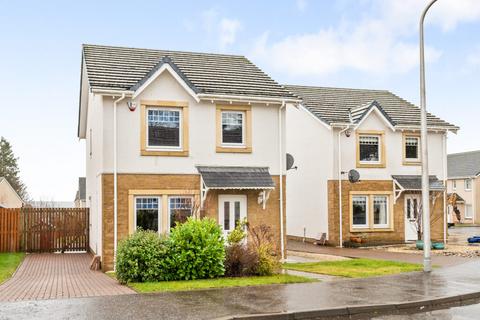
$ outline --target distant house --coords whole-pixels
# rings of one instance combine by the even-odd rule
[[[6,178],[0,177],[0,208],[19,208],[23,206],[23,201],[7,180]]]
[[[448,216],[449,222],[454,223],[458,222],[465,223],[480,223],[480,150],[478,151],[466,152],[453,154],[449,154],[447,158],[448,164],[448,175],[447,190],[450,195],[449,200]]]
[[[86,178],[84,177],[79,177],[78,182],[78,190],[77,190],[74,202],[75,203],[75,207],[80,208],[85,208],[86,206]]]

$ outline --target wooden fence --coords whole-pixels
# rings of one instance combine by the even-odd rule
[[[0,252],[4,251],[47,252],[88,251],[89,235],[89,210],[86,208],[22,208],[20,209],[0,209]]]

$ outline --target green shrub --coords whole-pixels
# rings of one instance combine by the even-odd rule
[[[258,265],[256,271],[257,275],[264,276],[273,275],[271,274],[277,273],[280,268],[280,263],[278,258],[275,252],[269,244],[262,244],[257,248],[258,260]]]
[[[244,245],[240,244],[232,244],[226,248],[225,271],[225,276],[232,277],[247,276],[256,275],[259,264],[259,257],[257,251],[251,246]]]
[[[244,220],[237,224],[234,230],[233,230],[228,234],[227,239],[227,243],[230,245],[235,245],[239,244],[246,238],[247,234],[245,230],[245,226],[247,225],[247,221],[245,218]]]
[[[184,223],[178,225],[171,230],[170,238],[171,252],[171,258],[175,266],[175,279],[180,280],[188,280],[195,279],[212,278],[223,275],[225,271],[224,265],[225,255],[224,241],[221,229],[215,220],[205,218],[201,220],[190,218]]]
[[[117,249],[116,268],[116,277],[121,283],[134,282],[156,281],[167,280],[171,280],[172,268],[172,262],[170,257],[168,241],[163,237],[159,236],[156,232],[139,230],[125,240],[120,241]]]

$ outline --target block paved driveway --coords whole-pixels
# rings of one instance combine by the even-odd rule
[[[44,253],[40,254],[27,254],[24,260],[12,278],[0,285],[0,301],[11,301],[32,300],[53,299],[100,296],[131,294],[136,292],[127,287],[120,285],[113,279],[99,271],[93,271],[89,269],[92,256],[86,253],[75,253],[59,254]]]

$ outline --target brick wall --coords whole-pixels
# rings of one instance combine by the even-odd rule
[[[153,189],[181,189],[200,190],[200,182],[199,175],[166,175],[144,174],[118,174],[118,223],[117,228],[119,241],[128,236],[128,230],[129,226],[128,217],[129,212],[128,203],[128,190]],[[266,224],[270,226],[278,247],[280,247],[279,194],[279,176],[273,176],[276,187],[271,193],[265,211],[257,202],[258,195],[259,191],[219,191],[211,190],[208,194],[202,216],[207,216],[218,220],[218,194],[227,194],[231,193],[247,195],[247,211],[248,219],[252,226],[262,224]],[[102,232],[103,236],[102,243],[103,247],[102,260],[102,268],[104,271],[113,270],[113,174],[102,174],[103,198],[103,225]],[[286,216],[284,206],[284,222]],[[285,189],[285,176],[284,178],[284,191]],[[284,232],[286,229],[286,224],[284,224]]]
[[[349,199],[350,191],[382,191],[391,192],[393,189],[393,181],[389,180],[365,180],[353,184],[346,180],[342,182],[342,229],[343,241],[348,241],[351,236],[361,236],[365,238],[367,242],[390,243],[400,243],[405,241],[404,201],[405,191],[394,205],[393,212],[393,231],[357,232],[350,232],[350,204]],[[328,205],[329,215],[328,219],[329,225],[329,243],[335,245],[339,245],[339,221],[338,190],[338,180],[328,180]],[[436,198],[434,208],[431,204],[431,238],[436,241],[443,241],[443,194]]]

